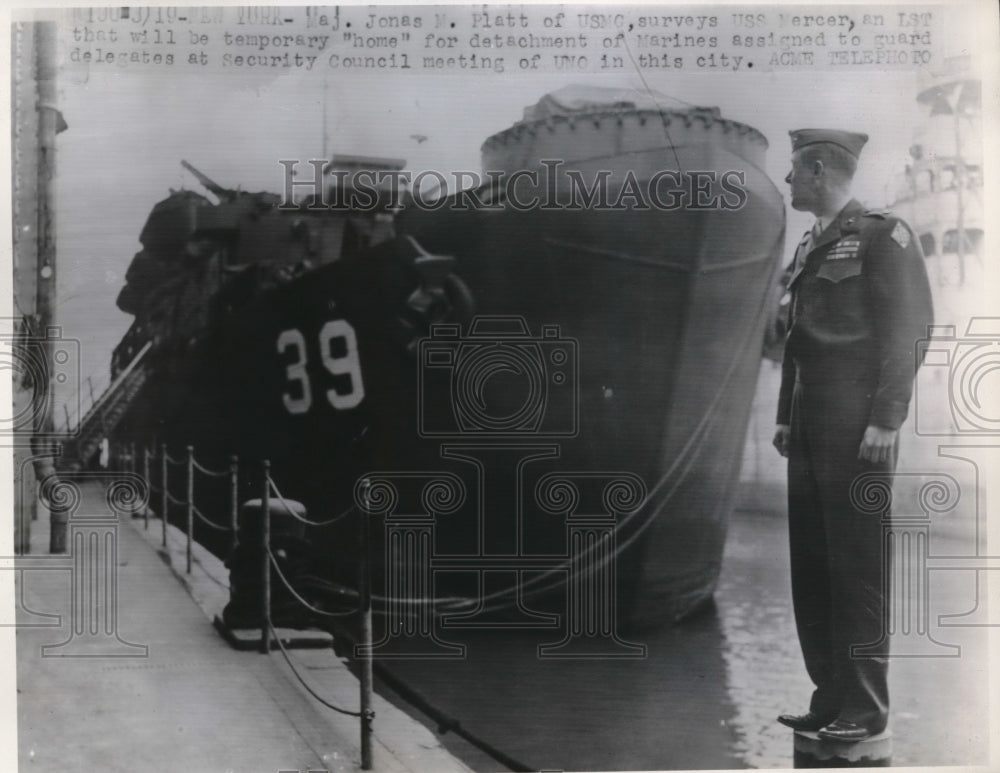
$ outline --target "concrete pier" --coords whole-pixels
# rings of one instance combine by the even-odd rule
[[[348,773],[359,768],[358,719],[335,714],[317,703],[299,683],[281,655],[233,651],[210,625],[228,598],[228,573],[220,560],[195,544],[192,574],[185,573],[185,533],[170,525],[167,548],[162,548],[159,524],[145,528],[142,519],[122,518],[114,535],[114,551],[102,551],[99,556],[114,572],[118,614],[114,619],[122,640],[145,648],[137,658],[103,650],[85,653],[45,649],[71,638],[76,622],[90,623],[72,603],[73,556],[43,556],[48,538],[48,518],[39,518],[31,534],[34,551],[24,566],[0,562],[0,568],[16,570],[19,598],[24,600],[17,617],[17,685],[18,762],[20,769],[54,773],[67,770],[245,771],[249,773],[273,773],[278,770],[321,770]],[[374,769],[391,773],[469,773],[469,768],[443,749],[431,731],[376,695]],[[358,682],[329,647],[289,652],[292,666],[329,700],[350,709],[358,704]],[[85,483],[78,509],[82,516],[97,516],[107,508],[101,483]],[[95,608],[107,611],[107,593]]]

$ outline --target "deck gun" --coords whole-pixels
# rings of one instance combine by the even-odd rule
[[[222,187],[206,175],[185,160],[181,160],[181,165],[187,170],[194,175],[197,180],[208,190],[220,199],[220,201],[233,201],[239,196],[239,191]]]

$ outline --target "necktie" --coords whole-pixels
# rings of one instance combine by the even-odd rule
[[[809,248],[806,252],[811,252],[819,240],[819,238],[825,229],[822,220],[817,219],[815,223],[813,223],[812,231],[809,232]]]
[[[814,247],[823,229],[821,221],[817,219],[812,228],[805,236],[801,243],[800,249],[796,253],[796,263],[795,270],[800,270],[805,263],[807,257]]]

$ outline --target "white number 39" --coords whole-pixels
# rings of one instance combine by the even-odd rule
[[[338,410],[350,409],[358,406],[365,396],[354,328],[345,320],[339,319],[326,322],[320,330],[318,340],[322,364],[329,373],[336,376],[349,375],[349,385],[343,392],[333,388],[326,390],[326,397],[332,407]],[[277,338],[277,350],[280,355],[292,349],[294,359],[285,367],[289,388],[282,395],[283,406],[292,414],[306,413],[312,405],[312,391],[307,372],[307,359],[305,339],[300,330],[292,328],[282,332]],[[345,353],[341,356],[333,356],[332,345],[336,339],[342,340]]]

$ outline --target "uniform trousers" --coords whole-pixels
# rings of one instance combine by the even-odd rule
[[[856,381],[826,381],[814,384],[797,381],[793,392],[788,467],[788,502],[792,589],[796,625],[807,671],[815,686],[809,710],[831,721],[839,717],[878,733],[885,729],[888,717],[887,658],[851,655],[851,647],[880,642],[888,619],[888,601],[883,592],[883,575],[890,570],[882,544],[881,515],[859,511],[852,503],[851,485],[859,474],[867,473],[890,486],[899,440],[886,463],[873,463],[858,459],[859,448],[870,417],[874,385]]]

